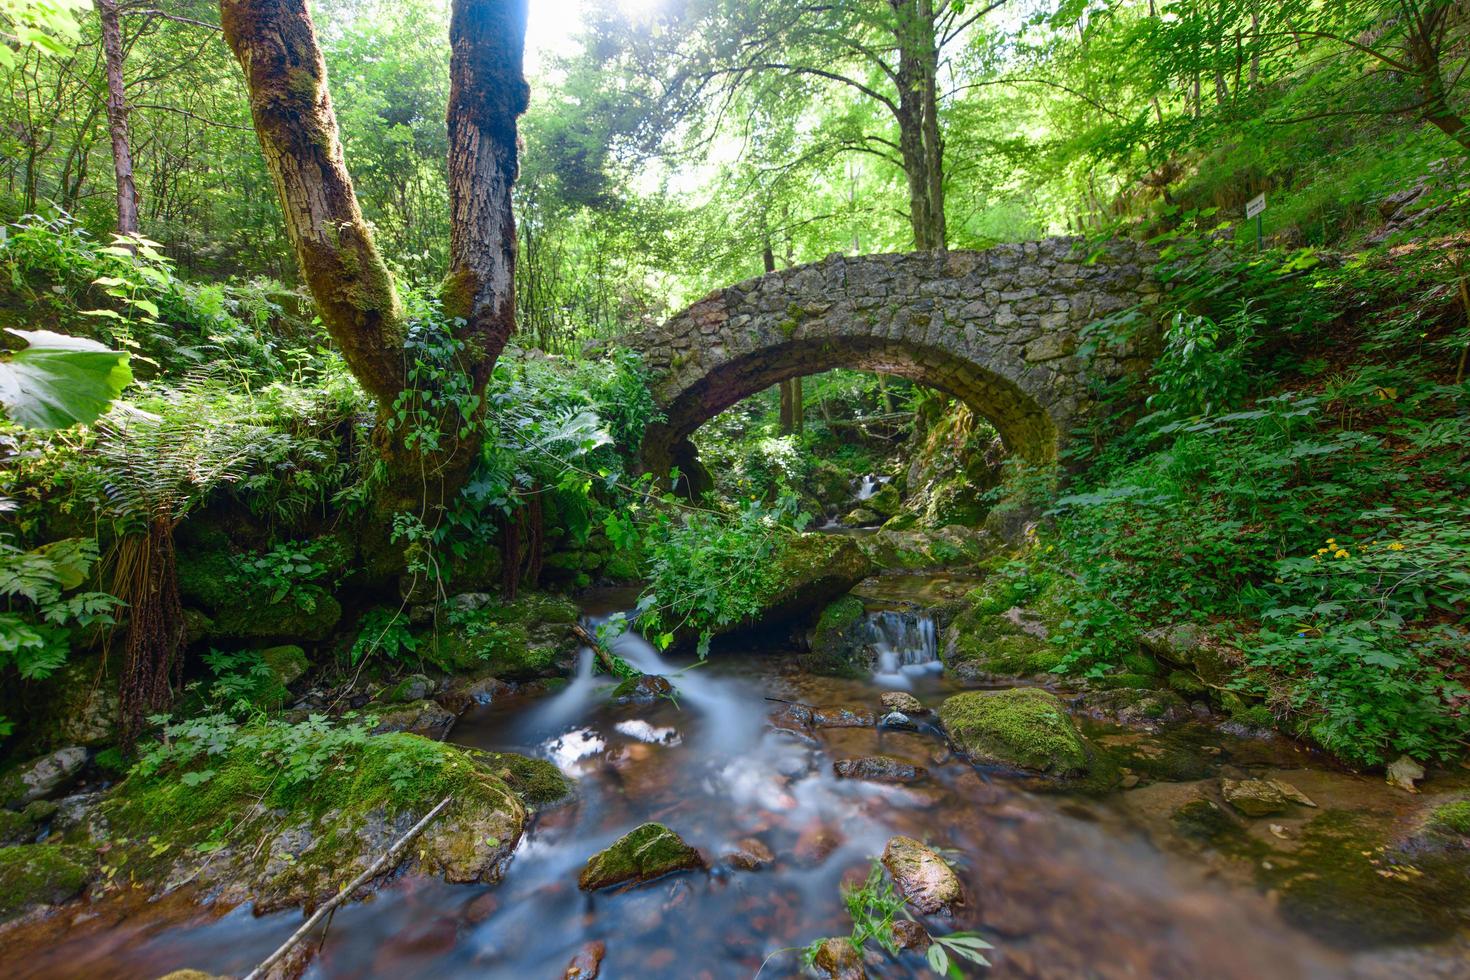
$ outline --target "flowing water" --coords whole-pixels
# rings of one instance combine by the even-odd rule
[[[881,692],[900,684],[931,707],[958,688],[936,669],[934,624],[924,616],[890,610],[870,619],[880,674],[865,680],[839,680],[800,673],[794,651],[767,648],[726,651],[704,664],[666,660],[634,634],[618,639],[618,653],[641,670],[671,677],[678,701],[613,705],[586,655],[575,679],[553,695],[520,694],[471,710],[451,733],[454,743],[549,757],[576,781],[575,800],[537,815],[500,884],[470,887],[402,877],[363,902],[340,909],[307,977],[340,978],[560,977],[574,955],[591,940],[607,944],[602,976],[611,979],[793,977],[801,965],[791,948],[850,929],[840,896],[841,883],[860,878],[891,836],[904,834],[927,841],[953,861],[965,882],[967,901],[952,920],[931,920],[930,930],[978,929],[995,944],[996,977],[1239,978],[1466,976],[1456,951],[1346,952],[1286,923],[1269,896],[1145,832],[1148,821],[1120,801],[1049,794],[951,756],[936,730],[888,731],[872,726],[780,732],[768,720],[791,702],[875,712]],[[67,910],[13,945],[2,973],[12,977],[154,977],[182,967],[240,974],[257,962],[300,923],[300,913],[198,912],[185,894],[159,901]],[[589,895],[577,890],[577,873],[590,856],[630,829],[650,819],[667,824],[709,857],[713,869]],[[881,752],[927,767],[929,778],[907,788],[834,778],[832,760]],[[736,871],[720,859],[751,837],[776,855],[770,868]],[[921,956],[869,964],[874,976],[928,976]]]

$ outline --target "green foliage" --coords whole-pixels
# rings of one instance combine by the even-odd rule
[[[112,625],[120,600],[103,592],[76,591],[88,580],[99,554],[96,541],[70,537],[28,551],[0,538],[0,594],[6,611],[0,613],[0,668],[12,667],[26,680],[45,678],[63,665],[70,650],[70,629]]]
[[[392,661],[402,661],[417,650],[419,640],[410,628],[408,618],[402,610],[379,607],[371,610],[363,617],[360,623],[358,636],[354,642],[349,654],[351,663],[357,665],[367,656],[377,653]]]
[[[844,904],[853,923],[852,932],[844,938],[861,958],[869,940],[891,957],[896,957],[902,952],[891,927],[900,918],[913,920],[880,862],[874,859],[865,880],[860,885],[844,886],[842,893]],[[964,976],[958,963],[967,962],[984,968],[990,965],[983,951],[994,948],[973,932],[955,932],[943,935],[928,933],[930,944],[926,952],[926,963],[936,975],[957,978]],[[818,939],[803,950],[804,965],[811,970],[818,953],[826,940]]]
[[[800,528],[807,518],[798,514],[796,500],[787,496],[770,508],[758,501],[749,501],[730,514],[693,510],[656,512],[642,534],[648,557],[648,585],[638,603],[641,629],[661,647],[669,646],[680,629],[696,631],[702,656],[716,630],[755,616],[778,585],[778,566],[792,528]]]
[[[235,569],[230,578],[241,590],[260,590],[268,593],[270,604],[289,602],[304,613],[315,613],[319,600],[329,594],[340,577],[342,566],[340,548],[333,539],[319,539],[314,541],[279,543],[265,553],[239,555],[234,558]]]
[[[90,423],[105,411],[132,379],[127,354],[110,350],[97,342],[44,331],[9,330],[28,344],[23,350],[0,357],[0,402],[14,421],[24,426],[43,429],[63,428],[78,423]]]

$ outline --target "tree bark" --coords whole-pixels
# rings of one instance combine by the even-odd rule
[[[935,35],[935,18],[932,0],[890,0],[898,58],[896,77],[898,99],[896,115],[900,133],[899,145],[909,192],[911,221],[915,250],[942,250],[946,248],[943,176],[943,148],[938,119],[937,96],[937,73],[938,53]]]
[[[117,230],[120,235],[132,236],[139,234],[139,213],[138,198],[133,169],[124,76],[124,52],[118,4],[117,0],[93,0],[101,22],[102,42],[105,60],[107,89],[106,109],[116,184]]]
[[[346,166],[333,107],[328,90],[325,65],[305,0],[220,0],[222,30],[243,70],[256,133],[280,200],[286,229],[303,276],[325,326],[339,346],[352,373],[381,406],[390,406],[407,384],[404,357],[405,324],[392,279],[359,208]]]
[[[518,174],[517,119],[528,107],[529,89],[523,74],[523,51],[528,9],[526,0],[454,0],[451,18],[451,87],[448,112],[449,154],[449,191],[451,215],[450,269],[443,291],[445,314],[465,320],[460,339],[465,340],[476,392],[483,388],[498,355],[515,329],[514,281],[517,245],[511,191]]]
[[[479,453],[479,426],[467,421],[459,405],[440,407],[442,433],[437,448],[405,445],[405,434],[392,426],[394,404],[407,388],[412,353],[406,349],[407,327],[392,279],[359,208],[345,162],[321,52],[305,0],[220,0],[222,30],[243,70],[255,128],[279,196],[289,238],[324,325],[340,347],[351,371],[381,406],[374,441],[389,473],[378,507],[390,512],[421,504],[425,511],[445,505],[458,491]],[[454,0],[451,17],[451,92],[448,111],[451,224],[450,267],[441,298],[456,339],[464,343],[452,368],[468,374],[476,413],[484,411],[483,391],[498,356],[514,329],[516,237],[510,191],[518,173],[516,119],[525,110],[530,94],[522,73],[527,0]]]

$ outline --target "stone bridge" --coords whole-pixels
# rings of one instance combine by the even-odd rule
[[[620,339],[640,353],[651,374],[650,387],[667,420],[650,428],[643,449],[644,467],[666,473],[671,463],[691,472],[696,461],[686,437],[717,413],[781,381],[841,367],[901,376],[958,397],[993,424],[1008,450],[1032,462],[1055,461],[1064,438],[1089,412],[1091,381],[1113,379],[1140,366],[1152,339],[1138,338],[1128,348],[1087,353],[1081,339],[1083,328],[1103,315],[1136,306],[1151,307],[1162,290],[1152,275],[1153,256],[1135,242],[1119,241],[1089,258],[1079,238],[1055,238],[976,251],[926,252],[849,257],[836,255],[812,264],[780,270],[715,291],[652,330]]]

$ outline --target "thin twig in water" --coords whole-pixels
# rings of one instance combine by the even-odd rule
[[[414,839],[419,836],[451,801],[451,796],[443,799],[368,868],[315,911],[289,938],[258,966],[247,975],[243,980],[261,980],[272,966],[280,960],[324,918],[330,914],[359,888],[389,866]]]

